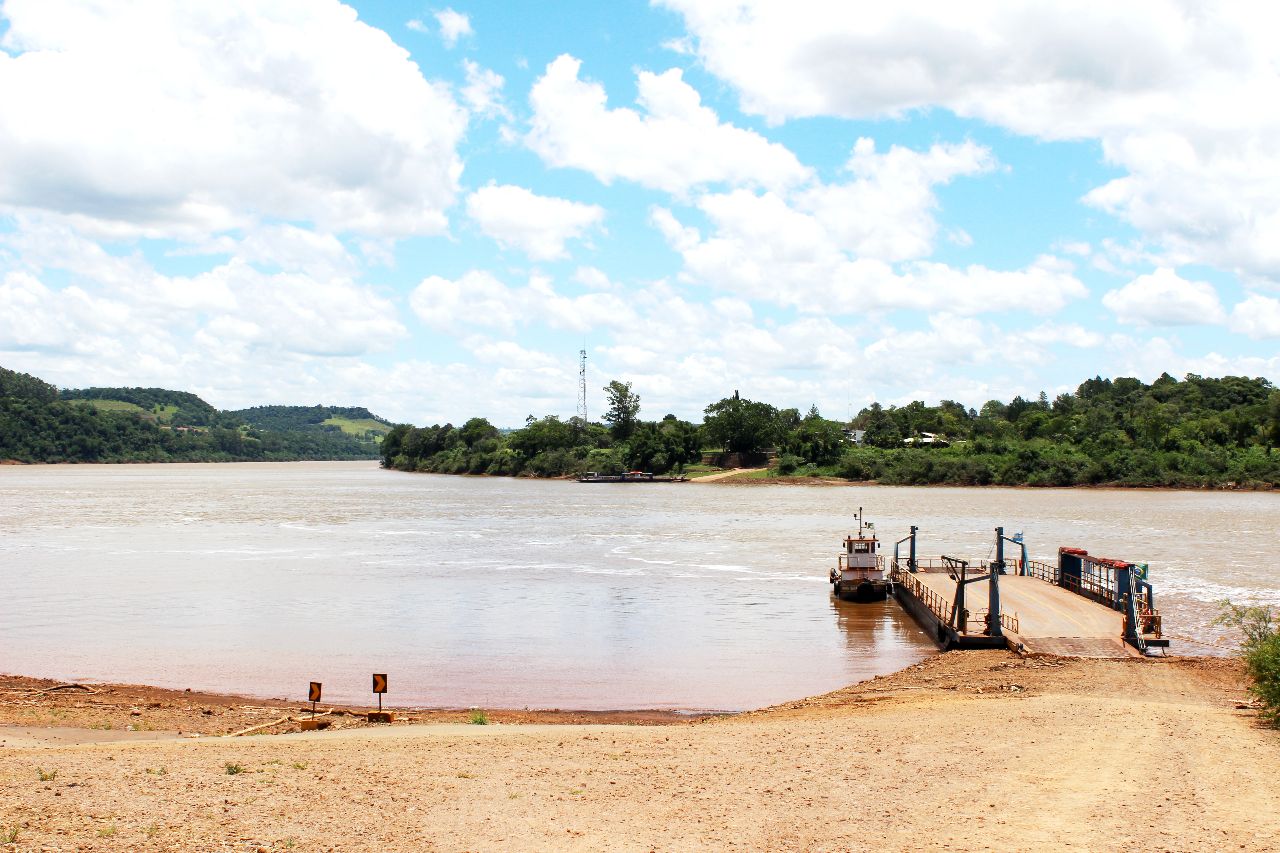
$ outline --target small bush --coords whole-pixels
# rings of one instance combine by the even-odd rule
[[[1255,646],[1245,657],[1247,669],[1253,680],[1253,684],[1250,689],[1263,703],[1263,716],[1273,724],[1280,726],[1280,633],[1274,633]]]
[[[49,771],[45,771],[41,768],[37,768],[38,775],[40,782],[48,782],[53,781],[57,778],[58,772],[56,769]]]
[[[225,771],[226,775],[237,775],[245,772],[245,769],[242,765],[233,763],[225,763]]]
[[[20,827],[15,824],[0,831],[0,843],[9,844],[16,844],[20,833]]]
[[[1280,726],[1280,629],[1276,625],[1275,614],[1270,607],[1261,606],[1235,605],[1228,600],[1222,602],[1220,615],[1214,620],[1214,624],[1238,628],[1243,634],[1241,652],[1247,671],[1253,682],[1249,689],[1262,702],[1264,718],[1273,724]]]
[[[778,458],[777,465],[777,469],[778,473],[785,476],[793,474],[803,464],[805,460],[798,456],[792,454],[784,453]]]
[[[487,725],[489,722],[487,716],[484,711],[477,710],[471,713],[469,723],[475,725]]]

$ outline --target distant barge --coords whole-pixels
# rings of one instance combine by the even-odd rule
[[[660,483],[687,482],[688,478],[682,475],[676,476],[658,476],[650,472],[632,471],[614,475],[607,475],[594,472],[589,472],[579,477],[577,482],[586,483],[612,483],[635,482],[653,482]]]

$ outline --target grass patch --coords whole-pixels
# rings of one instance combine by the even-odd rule
[[[389,432],[391,427],[384,423],[371,419],[354,419],[337,416],[323,420],[322,425],[327,426],[337,426],[345,434],[362,437],[369,432],[373,432],[380,436]]]
[[[118,831],[116,825],[113,823],[106,827],[98,830],[97,834],[99,837],[106,838],[114,837]]]
[[[146,768],[145,770],[146,774],[151,775],[167,775],[167,767],[162,766],[158,768]]]
[[[87,404],[101,411],[128,412],[137,414],[155,416],[143,407],[133,403],[117,400],[76,398],[66,401],[72,403]]]
[[[472,712],[469,719],[469,723],[475,725],[488,725],[489,721],[485,712],[481,710],[477,710]]]
[[[475,779],[477,775],[467,772],[461,772],[457,774],[457,778],[462,779]]]
[[[308,762],[304,761],[297,761],[293,762],[291,766],[295,769],[300,770],[304,770],[308,768]]]
[[[0,843],[9,844],[16,844],[20,834],[20,827],[17,824],[0,830]]]
[[[240,764],[232,763],[226,763],[224,766],[226,775],[237,775],[246,772],[246,768]]]
[[[40,782],[48,782],[53,781],[57,778],[58,770],[45,771],[43,768],[37,768],[38,775]]]
[[[159,834],[160,828],[157,823],[153,822],[144,830],[147,838],[153,838]]]

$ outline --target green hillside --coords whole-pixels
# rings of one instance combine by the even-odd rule
[[[0,367],[0,459],[33,462],[277,461],[363,459],[377,458],[381,436],[391,429],[389,423],[360,407],[308,407],[264,406],[239,412],[219,410],[193,393],[157,388],[96,388],[59,390],[41,379]]]
[[[380,437],[391,431],[392,425],[386,422],[372,418],[355,419],[343,417],[331,417],[322,422],[322,426],[338,427],[344,433],[357,436],[364,436],[372,433]]]
[[[195,394],[158,388],[117,388],[96,387],[84,389],[64,389],[59,394],[60,399],[70,402],[86,402],[102,410],[119,411],[133,411],[143,416],[149,416],[160,422],[180,426],[235,426],[214,407]]]
[[[344,407],[315,405],[310,407],[300,406],[261,406],[229,412],[256,429],[328,435],[355,442],[361,446],[376,450],[383,436],[391,430],[393,425],[362,407]]]

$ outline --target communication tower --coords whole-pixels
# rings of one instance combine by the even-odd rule
[[[578,396],[577,415],[581,421],[582,426],[585,428],[588,420],[587,399],[587,380],[586,376],[587,352],[585,348],[580,350],[579,357],[579,387]]]

